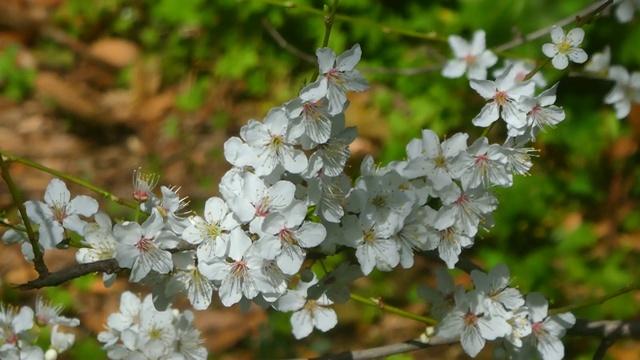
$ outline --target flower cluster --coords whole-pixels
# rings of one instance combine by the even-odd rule
[[[438,284],[436,289],[424,286],[419,288],[418,294],[432,305],[431,315],[440,321],[435,330],[435,335],[447,339],[458,339],[467,354],[474,357],[483,349],[487,341],[494,341],[499,345],[495,350],[499,358],[531,358],[537,356],[543,359],[562,359],[564,355],[564,346],[560,340],[568,328],[574,326],[575,318],[570,312],[548,316],[548,302],[540,293],[532,293],[524,297],[516,288],[510,287],[510,274],[506,265],[500,264],[487,273],[475,270],[470,273],[475,288],[467,291],[460,285],[455,285],[453,279],[445,270],[439,269],[437,274]]]
[[[189,311],[180,312],[176,310],[169,309],[162,311],[156,311],[152,301],[152,295],[147,295],[143,300],[127,290],[121,297],[119,312],[113,313],[107,318],[107,329],[98,335],[98,340],[103,343],[110,359],[171,359],[198,360],[207,358],[207,351],[202,345],[199,332],[193,324],[194,314]]]
[[[515,175],[527,174],[532,165],[528,143],[547,127],[553,127],[566,118],[563,109],[555,105],[557,83],[549,88],[541,74],[530,75],[534,67],[522,62],[507,62],[493,73],[496,80],[487,80],[487,69],[497,63],[497,57],[485,48],[485,32],[477,31],[471,44],[454,35],[448,40],[457,58],[444,65],[443,76],[458,77],[466,72],[472,88],[487,101],[472,123],[487,128],[501,118],[505,122],[508,139],[499,145],[482,136],[469,144],[469,134],[457,133],[442,141],[434,131],[426,130],[406,145],[406,159],[378,167],[371,156],[363,159],[359,178],[352,180],[344,171],[357,130],[345,126],[344,112],[349,105],[348,92],[365,90],[369,84],[355,68],[362,54],[359,44],[338,56],[328,48],[318,49],[319,78],[301,90],[297,97],[270,110],[262,121],[251,120],[224,144],[224,157],[233,167],[220,179],[219,195],[208,198],[202,212],[186,212],[187,200],[178,196],[178,188],[160,187],[161,197],[153,193],[158,177],[138,171],[134,175],[134,198],[147,216],[142,223],[131,221],[114,222],[86,195],[72,199],[62,180],[54,179],[45,192],[45,202],[26,202],[28,216],[39,226],[39,245],[44,249],[66,245],[67,229],[83,236],[82,247],[75,255],[80,264],[115,258],[120,268],[129,270],[129,281],[151,286],[154,294],[142,300],[128,291],[122,295],[120,312],[109,317],[107,330],[98,336],[111,358],[175,358],[196,359],[205,357],[190,311],[177,315],[169,309],[177,294],[186,294],[195,310],[208,309],[216,292],[223,305],[248,307],[251,302],[290,313],[295,338],[307,337],[314,328],[327,332],[338,323],[331,304],[349,299],[349,282],[373,272],[413,267],[415,252],[434,251],[450,269],[458,263],[461,251],[474,245],[478,233],[493,226],[492,212],[499,206],[493,188],[511,186]],[[575,319],[570,314],[547,316],[547,302],[538,294],[523,295],[509,284],[509,270],[502,264],[487,274],[476,271],[470,273],[476,287],[468,292],[440,271],[438,290],[422,290],[423,295],[432,305],[432,315],[440,321],[436,333],[443,338],[459,339],[467,353],[475,357],[487,341],[498,341],[508,355],[537,353],[546,360],[563,356],[560,338]],[[582,29],[574,29],[565,36],[561,28],[552,30],[553,43],[542,47],[557,68],[567,67],[568,60],[586,62],[586,53],[577,47],[582,42]],[[617,85],[606,98],[621,112],[628,111],[630,99],[637,102],[638,78],[612,66],[608,72]],[[358,264],[343,263],[320,278],[310,272],[308,258],[329,256],[348,251]],[[33,259],[33,250],[21,232],[9,230],[2,239],[6,242],[22,242],[26,258]],[[113,283],[115,274],[104,274],[105,285]]]
[[[75,334],[63,331],[63,327],[75,327],[79,325],[79,320],[74,318],[68,318],[60,315],[63,309],[61,306],[52,305],[41,298],[37,298],[35,311],[28,306],[24,306],[19,309],[11,306],[0,304],[0,359],[38,359],[55,360],[59,354],[70,348],[75,340]],[[50,342],[46,352],[39,346],[42,342],[38,340],[38,335],[43,328],[50,328]]]
[[[468,134],[459,133],[442,142],[432,130],[423,130],[422,138],[412,140],[406,147],[407,159],[377,168],[371,156],[362,161],[360,176],[353,185],[344,170],[349,154],[349,145],[355,138],[355,128],[345,128],[344,111],[348,107],[347,91],[362,91],[369,85],[354,67],[362,53],[357,45],[339,56],[329,49],[318,49],[319,79],[300,91],[298,97],[268,112],[263,121],[250,120],[240,131],[240,137],[233,137],[224,144],[224,155],[233,166],[223,177],[219,186],[220,196],[208,198],[202,215],[185,216],[186,200],[180,198],[175,188],[161,187],[162,197],[152,193],[158,177],[137,171],[134,176],[134,197],[149,216],[142,223],[127,221],[114,224],[106,214],[97,211],[93,200],[83,197],[67,206],[69,195],[62,181],[54,179],[45,194],[46,203],[31,202],[29,215],[40,222],[42,228],[59,230],[68,227],[84,236],[83,247],[75,254],[79,264],[115,258],[121,268],[130,269],[129,281],[153,286],[155,308],[165,310],[179,293],[186,294],[194,308],[200,310],[208,308],[216,291],[225,306],[253,301],[287,311],[295,311],[292,298],[308,297],[317,305],[329,306],[332,301],[346,301],[348,293],[347,283],[323,281],[342,272],[351,280],[375,270],[388,271],[398,266],[412,268],[416,251],[435,250],[450,269],[455,266],[463,249],[471,247],[479,229],[492,227],[491,213],[498,207],[492,186],[511,187],[514,174],[525,174],[530,167],[529,150],[522,140],[491,145],[485,136],[468,146]],[[305,261],[310,251],[326,256],[349,249],[353,251],[360,266],[334,269],[319,282],[288,290],[292,277],[305,268]],[[501,102],[515,129],[533,135],[548,116],[553,94],[543,92],[535,101],[530,114],[520,113]],[[510,92],[496,97],[506,101],[519,94],[530,94],[534,84],[526,82],[516,83],[514,68],[509,65],[495,87],[496,92]],[[296,336],[308,336],[308,324],[293,326]],[[311,324],[325,331],[336,324],[330,321]],[[52,213],[66,213],[63,217],[40,216],[47,209]],[[94,214],[94,222],[88,223],[76,215],[88,216]],[[103,277],[106,285],[113,282],[115,275],[108,274]],[[471,82],[482,88],[487,80],[475,80]],[[72,216],[73,226],[62,221]],[[295,315],[305,320],[309,315]]]

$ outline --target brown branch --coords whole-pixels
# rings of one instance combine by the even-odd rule
[[[31,290],[40,288],[60,285],[70,280],[89,274],[98,272],[109,273],[113,273],[120,270],[116,259],[108,259],[91,263],[81,264],[42,276],[36,279],[23,284],[17,285],[15,289],[24,290]]]
[[[602,0],[588,6],[585,8],[555,23],[555,25],[562,27],[571,23],[577,21],[580,26],[585,24],[587,21],[583,20],[596,15],[601,12],[607,7],[613,3],[613,0]],[[522,36],[495,48],[495,52],[502,52],[518,46],[527,42],[535,40],[550,33],[552,28],[553,27],[545,27],[526,35]]]

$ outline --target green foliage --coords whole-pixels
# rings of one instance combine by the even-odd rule
[[[36,70],[28,68],[19,65],[19,48],[13,45],[9,45],[0,52],[0,92],[5,96],[16,101],[21,100],[30,94],[32,88]]]

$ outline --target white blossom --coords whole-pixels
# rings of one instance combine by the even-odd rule
[[[483,30],[479,30],[474,33],[472,41],[468,42],[459,36],[455,35],[450,35],[448,39],[449,44],[455,55],[455,59],[447,61],[442,71],[443,76],[449,78],[456,78],[461,76],[466,72],[468,79],[486,79],[487,75],[487,69],[495,64],[498,59],[494,53],[486,49],[485,33]]]
[[[543,44],[542,50],[544,54],[552,59],[552,63],[555,68],[561,70],[565,69],[568,66],[569,60],[576,63],[583,63],[587,61],[588,57],[587,53],[579,47],[583,40],[585,34],[583,28],[575,28],[571,30],[565,35],[564,30],[558,26],[554,26],[551,31],[552,43]]]
[[[96,213],[98,209],[98,202],[92,198],[82,194],[70,200],[70,194],[65,183],[59,179],[53,178],[47,187],[44,198],[45,202],[37,201],[27,201],[25,205],[28,217],[37,224],[40,225],[39,232],[39,243],[46,249],[52,248],[59,244],[64,239],[64,229],[69,229],[82,235],[86,222],[78,216],[88,217]]]

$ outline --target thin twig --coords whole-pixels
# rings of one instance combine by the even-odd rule
[[[132,201],[118,197],[106,190],[100,188],[78,178],[57,170],[53,169],[32,161],[14,155],[6,151],[0,151],[0,156],[5,156],[8,160],[23,164],[30,167],[50,174],[71,182],[95,192],[96,193],[109,200],[133,209],[138,209],[138,204]],[[18,204],[17,199],[15,204]]]
[[[34,255],[34,265],[35,269],[41,277],[50,274],[44,261],[44,255],[39,246],[38,238],[33,230],[31,222],[27,214],[20,192],[12,179],[7,165],[4,158],[4,154],[0,151],[0,163],[1,175],[8,187],[14,202],[17,207],[24,224],[25,224],[25,228],[29,242],[32,247]],[[10,160],[9,156],[7,159]]]
[[[432,336],[427,339],[415,339],[401,343],[391,344],[379,347],[361,350],[355,350],[313,358],[313,360],[345,360],[350,359],[357,360],[372,359],[379,358],[396,354],[406,353],[430,347],[454,344],[459,342],[459,339],[448,339],[436,336]],[[619,321],[591,321],[584,319],[577,319],[576,323],[572,328],[567,330],[567,335],[578,336],[598,337],[608,340],[607,344],[618,339],[638,337],[640,334],[640,321],[633,321],[629,322]]]
[[[602,0],[588,6],[585,8],[555,23],[555,25],[562,27],[576,21],[580,21],[584,18],[589,16],[598,14],[611,4],[613,3],[613,0]],[[522,36],[495,48],[496,52],[502,52],[518,46],[527,42],[535,40],[550,33],[552,28],[553,27],[545,27],[526,35]]]
[[[587,307],[595,305],[599,305],[609,300],[619,296],[630,292],[635,291],[640,289],[640,281],[625,286],[612,293],[604,295],[594,299],[591,299],[559,308],[550,309],[548,313],[550,315],[563,313],[568,312]]]
[[[594,352],[593,360],[600,360],[604,359],[605,356],[607,351],[615,342],[615,340],[608,338],[603,338],[595,353]]]
[[[261,21],[262,25],[276,42],[285,50],[304,61],[314,65],[318,64],[317,63],[316,58],[300,50],[294,46],[289,43],[271,24],[266,18]]]

